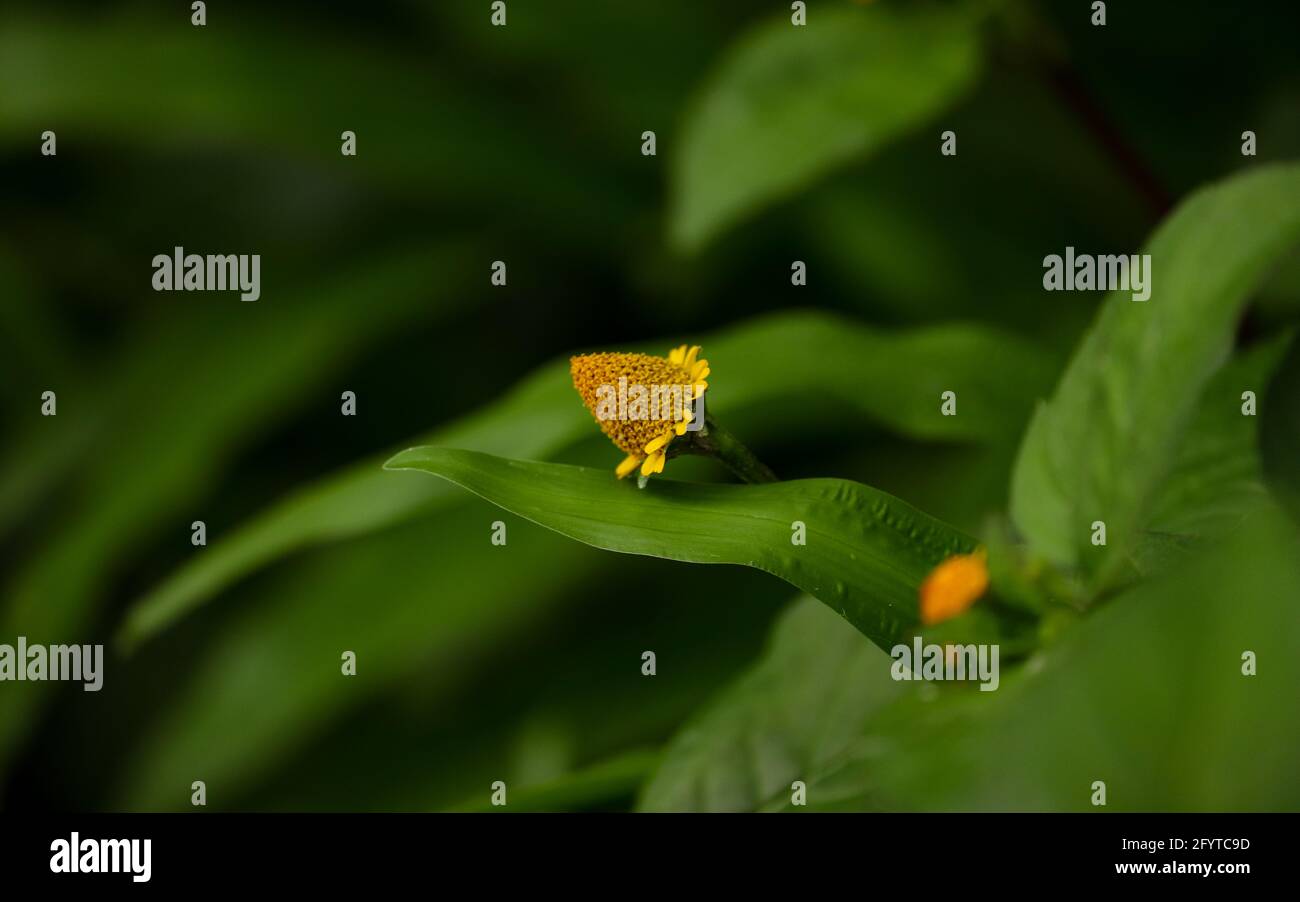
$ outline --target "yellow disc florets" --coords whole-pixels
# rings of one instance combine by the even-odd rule
[[[601,353],[571,357],[571,372],[575,387],[604,432],[627,456],[615,471],[620,478],[629,474],[640,464],[642,476],[663,471],[667,448],[672,439],[685,433],[697,400],[703,397],[709,373],[708,360],[698,359],[700,347],[683,345],[671,351],[666,358],[634,353]]]

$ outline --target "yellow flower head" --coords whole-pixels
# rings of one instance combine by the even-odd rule
[[[627,476],[639,465],[643,477],[663,471],[668,446],[673,438],[684,434],[690,421],[691,402],[703,396],[710,370],[707,360],[698,359],[700,347],[683,345],[672,350],[666,358],[634,353],[602,353],[571,357],[571,372],[575,387],[604,432],[628,457],[615,469],[619,479]]]
[[[933,569],[920,586],[919,593],[921,622],[928,627],[957,616],[966,610],[987,591],[989,580],[986,550],[981,548],[971,554],[961,554],[950,556]]]

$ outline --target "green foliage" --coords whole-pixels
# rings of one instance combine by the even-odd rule
[[[811,12],[806,26],[793,27],[786,16],[759,27],[742,38],[699,93],[687,115],[673,166],[672,239],[690,250],[752,210],[802,188],[835,166],[864,156],[923,123],[953,102],[973,81],[980,65],[975,20],[969,9],[903,9],[881,6],[869,9],[830,8]]]
[[[1273,505],[1300,512],[1296,228],[1297,158],[1292,12],[1223,20],[1133,8],[1107,41],[1068,8],[979,1],[812,4],[806,28],[746,0],[511,4],[509,28],[493,28],[481,4],[396,3],[287,18],[247,3],[193,29],[185,9],[130,8],[61,16],[39,0],[12,0],[0,14],[0,161],[7,214],[0,226],[0,642],[107,642],[105,688],[8,681],[0,691],[0,795],[11,808],[188,810],[190,781],[205,779],[212,809],[484,810],[493,780],[509,782],[510,810],[783,810],[798,779],[818,809],[1085,809],[1092,780],[1108,781],[1110,808],[1296,809],[1297,535]],[[712,360],[710,410],[790,483],[734,487],[713,461],[681,457],[643,492],[612,477],[619,454],[597,431],[569,383],[567,355],[577,349],[663,351],[686,340]],[[996,693],[893,682],[881,645],[913,632],[917,581],[969,532],[988,546],[994,592],[925,638],[1004,642],[1002,686]],[[1151,239],[1155,294],[1145,305],[1112,296],[1079,345],[1100,294],[1043,295],[1037,279],[1044,252],[1131,250],[1179,198],[1186,199]],[[149,291],[147,261],[178,243],[196,251],[261,253],[266,288],[257,303]],[[447,478],[382,469],[396,450],[437,445],[402,458]],[[1252,64],[1205,72],[1205,47]],[[1109,548],[1086,545],[1091,520],[1108,521]],[[489,286],[487,264],[508,259],[510,286]],[[1257,129],[1260,157],[1242,157],[1235,136]],[[359,415],[339,417],[341,390],[358,391]],[[207,520],[209,546],[189,545],[191,520]],[[637,153],[642,130],[657,131],[659,157]],[[58,131],[58,157],[37,154],[43,130]],[[58,417],[38,415],[42,391],[58,391]],[[358,156],[338,154],[343,129],[358,133]],[[938,153],[946,129],[959,134],[959,157]],[[1245,389],[1258,393],[1259,417],[1240,416]],[[791,521],[803,518],[809,545],[790,546]],[[495,519],[509,527],[508,548],[488,542]],[[1259,655],[1258,677],[1238,673],[1246,649]],[[939,415],[943,391],[958,394],[958,416]],[[794,258],[808,263],[808,284],[789,284]],[[653,679],[638,669],[645,648],[660,656]],[[773,624],[794,584],[808,593]],[[357,652],[357,676],[340,673],[342,651]]]
[[[1146,528],[1147,535],[1160,534],[1193,541],[1199,546],[1226,533],[1268,498],[1259,444],[1260,417],[1243,415],[1242,393],[1252,386],[1267,386],[1294,340],[1290,332],[1232,357],[1210,380],[1178,445],[1167,477],[1162,480],[1153,499]],[[1264,390],[1255,388],[1257,397]]]

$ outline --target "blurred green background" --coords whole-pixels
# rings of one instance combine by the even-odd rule
[[[789,3],[508,0],[508,26],[492,27],[487,1],[209,3],[205,28],[190,26],[188,4],[8,2],[0,12],[0,417],[0,641],[107,642],[105,688],[0,683],[0,804],[7,808],[188,810],[192,780],[205,780],[210,809],[422,810],[482,806],[494,779],[510,783],[512,807],[631,808],[672,737],[759,657],[794,589],[759,572],[606,555],[413,474],[380,472],[385,455],[456,423],[497,454],[613,467],[620,458],[572,398],[569,420],[530,420],[528,398],[474,432],[532,372],[576,351],[703,345],[714,366],[710,396],[726,407],[729,359],[759,370],[787,333],[794,359],[817,358],[820,340],[858,326],[887,349],[936,330],[973,327],[997,353],[981,357],[993,419],[945,434],[888,408],[927,375],[925,351],[882,358],[879,382],[783,397],[777,387],[736,400],[727,422],[784,477],[841,476],[879,487],[971,533],[1004,504],[1012,457],[1035,399],[1046,396],[1102,296],[1042,293],[1042,258],[1066,246],[1130,253],[1192,188],[1262,162],[1300,158],[1300,16],[1291,4],[1113,3],[1106,28],[1091,27],[1085,3],[809,3],[809,41],[835,39],[817,17],[878,14],[881,6],[969,17],[972,57],[931,104],[743,211],[697,242],[673,241],[681,208],[695,202],[688,150],[729,63],[768,30],[789,27]],[[229,293],[153,293],[150,260],[179,244],[194,253],[260,253],[262,299],[245,304]],[[1300,313],[1300,270],[1293,257],[1264,288],[1241,330],[1242,347],[1283,330]],[[931,804],[1026,808],[1049,804],[1037,785],[1007,785],[1002,795],[954,794]],[[769,76],[811,109],[824,98],[793,64]],[[188,598],[135,638],[137,604]],[[901,100],[914,83],[911,50],[886,54]],[[818,138],[788,131],[772,150],[793,165]],[[726,479],[710,462],[678,460],[669,478]],[[312,508],[343,473],[370,474],[323,508]],[[508,550],[489,545],[489,523],[508,522]],[[871,51],[827,47],[871,72]],[[190,521],[207,522],[208,547],[190,546]],[[1259,157],[1241,156],[1240,133],[1259,133]],[[340,677],[341,651],[357,651],[358,676]],[[958,156],[938,154],[943,129],[958,133]],[[508,286],[489,284],[491,261],[507,261]],[[44,390],[58,392],[58,416],[39,416]],[[57,132],[57,157],[39,155],[43,130]],[[240,552],[193,576],[196,558],[227,553]],[[358,416],[340,416],[341,392],[357,393]],[[790,261],[807,262],[808,285],[791,285]],[[657,651],[658,676],[640,675],[644,649]],[[339,154],[341,131],[356,131],[357,156]],[[642,155],[642,131],[656,131],[658,155]]]

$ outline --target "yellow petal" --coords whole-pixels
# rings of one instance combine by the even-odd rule
[[[641,476],[647,476],[652,475],[656,470],[656,462],[661,461],[663,457],[662,453],[654,453],[647,456],[641,466]]]
[[[636,455],[629,455],[616,467],[616,474],[619,479],[624,478],[636,469],[637,465],[641,463],[642,458]]]
[[[707,361],[699,361],[690,374],[693,381],[703,380],[709,375],[711,371]]]
[[[686,345],[682,345],[677,348],[671,350],[668,355],[670,362],[676,365],[681,365],[685,357],[687,347]]]
[[[684,368],[689,371],[695,366],[698,354],[702,347],[699,346],[691,346],[688,352],[686,352],[685,357],[681,362]]]
[[[691,420],[687,419],[683,419],[675,424],[674,429],[675,435],[678,436],[684,435],[688,428]]]
[[[671,432],[652,439],[645,447],[645,451],[650,454],[657,452],[667,444],[673,436]]]

